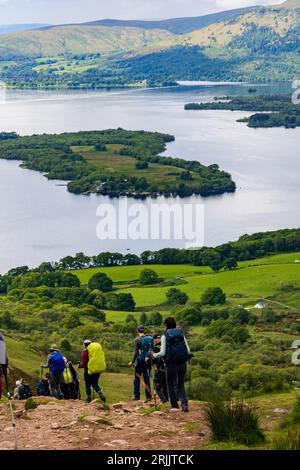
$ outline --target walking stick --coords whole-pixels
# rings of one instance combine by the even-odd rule
[[[18,450],[18,442],[16,429],[16,425],[14,416],[13,411],[11,397],[9,390],[8,380],[7,373],[7,368],[5,367],[6,368],[2,368],[6,386],[8,401],[9,399],[9,405],[12,422],[13,432],[14,430],[15,445],[15,449]]]
[[[133,366],[131,366],[131,368],[134,372],[137,378],[138,378],[145,388],[149,393],[151,395],[152,399],[154,399],[155,403],[155,407],[157,410],[157,397],[155,393],[153,394],[151,390],[148,386],[143,379],[141,375],[138,374]]]

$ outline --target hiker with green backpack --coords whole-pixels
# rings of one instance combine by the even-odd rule
[[[151,368],[152,364],[151,357],[151,352],[153,348],[153,338],[145,334],[145,328],[141,325],[137,327],[138,336],[134,342],[134,354],[132,360],[128,363],[129,367],[133,367],[136,361],[134,369],[135,373],[134,382],[134,396],[133,400],[140,401],[140,390],[141,378],[143,377],[144,381],[146,398],[146,402],[151,401],[152,397],[150,379]]]
[[[64,397],[61,389],[63,373],[65,369],[65,363],[64,359],[57,346],[57,345],[53,344],[50,348],[50,352],[47,358],[47,363],[40,366],[43,368],[48,368],[50,371],[49,377],[49,381],[50,395],[55,398],[59,399],[63,399]]]
[[[77,368],[84,368],[84,377],[87,399],[87,403],[91,402],[92,398],[92,389],[97,393],[100,399],[104,402],[106,401],[106,397],[105,397],[99,384],[100,375],[106,370],[106,365],[105,354],[102,347],[100,343],[96,342],[86,339],[84,342],[84,351],[82,352],[81,363],[80,361]]]

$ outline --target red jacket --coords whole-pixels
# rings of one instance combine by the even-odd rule
[[[81,361],[79,367],[80,368],[86,368],[88,363],[89,358],[88,354],[88,350],[86,348],[82,353]]]

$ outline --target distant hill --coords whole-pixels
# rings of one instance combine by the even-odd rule
[[[0,25],[0,35],[14,33],[28,30],[32,30],[42,28],[48,26],[50,26],[46,24],[13,24],[9,25]]]
[[[14,86],[26,86],[53,87],[58,86],[91,88],[109,86],[157,86],[176,83],[181,80],[232,80],[239,81],[292,80],[300,75],[300,0],[289,0],[279,5],[234,10],[193,18],[182,18],[153,22],[110,20],[103,20],[86,24],[53,26],[31,31],[26,31],[1,36],[0,45],[0,78]],[[13,59],[12,67],[5,64],[1,68],[1,58],[3,63]]]
[[[114,26],[123,27],[136,27],[144,29],[161,29],[169,31],[175,34],[185,34],[225,19],[234,18],[251,10],[254,8],[252,7],[243,8],[219,12],[207,15],[196,17],[175,18],[166,20],[154,21],[125,20],[107,19],[85,23],[85,25],[96,26],[106,26],[110,27]]]

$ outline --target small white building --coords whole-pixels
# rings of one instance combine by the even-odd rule
[[[267,301],[261,301],[257,303],[254,308],[261,309],[266,308],[268,304]]]

